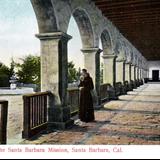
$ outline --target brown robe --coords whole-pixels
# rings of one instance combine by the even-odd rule
[[[94,111],[93,105],[93,101],[91,93],[91,90],[95,89],[94,88],[93,82],[91,77],[88,74],[88,77],[85,77],[83,81],[81,81],[79,87],[83,87],[80,92],[80,102],[79,117],[82,122],[93,122],[95,120]]]

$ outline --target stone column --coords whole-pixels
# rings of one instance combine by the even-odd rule
[[[116,60],[116,82],[120,82],[120,84],[118,86],[120,85],[120,94],[126,94],[126,89],[124,83],[125,85],[125,60]]]
[[[140,81],[142,78],[141,74],[142,74],[141,70],[142,71],[141,67],[140,69],[139,67],[139,77]]]
[[[114,55],[105,55],[103,56],[104,62],[104,76],[103,80],[104,78],[104,83],[107,83],[113,85],[111,86],[115,86],[116,78],[116,56]]]
[[[132,89],[136,88],[136,69],[135,65],[132,64],[131,67],[131,81]]]
[[[138,68],[139,67],[135,66],[135,80],[138,80],[138,76],[139,72],[138,73]]]
[[[116,82],[116,59],[118,57],[112,54],[110,55],[103,55],[104,62],[104,66],[103,77],[104,84],[108,84],[108,88],[107,91],[109,95],[109,99],[110,99],[113,100],[111,99],[117,100],[118,98],[116,92],[115,86]]]
[[[116,60],[116,82],[120,82],[124,83],[125,79],[125,61],[123,60]]]
[[[49,91],[52,93],[50,97],[48,112],[49,116],[48,115],[49,121],[49,127],[51,127],[59,129],[63,129],[67,127],[73,123],[74,122],[70,120],[70,108],[67,104],[67,100],[68,74],[68,64],[67,47],[67,43],[72,37],[64,33],[60,32],[56,32],[52,33],[44,33],[36,35],[40,40],[41,42],[41,90],[44,91]]]
[[[149,82],[148,81],[147,73],[147,69],[144,69],[143,67],[143,78],[145,83]]]
[[[129,62],[127,63],[125,63],[125,81],[128,82],[127,91],[131,91],[132,90],[131,81],[131,63]]]
[[[134,81],[135,81],[135,65],[132,64],[131,67],[131,80]]]
[[[90,74],[93,80],[93,81],[95,88],[96,93],[95,91],[95,93],[97,97],[97,99],[95,103],[95,105],[99,105],[100,103],[100,92],[99,94],[100,86],[100,54],[102,51],[101,49],[97,48],[86,48],[81,50],[83,52],[84,56],[84,68],[86,68]]]
[[[131,63],[127,62],[129,63],[125,63],[125,81],[128,81],[129,84],[131,80]]]

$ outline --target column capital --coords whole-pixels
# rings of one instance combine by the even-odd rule
[[[34,35],[39,39],[42,40],[56,39],[55,40],[57,39],[60,40],[60,39],[68,41],[73,38],[72,37],[72,36],[69,35],[63,32],[52,32],[50,33],[42,33]]]
[[[125,63],[127,61],[124,59],[116,59],[116,62],[121,62]]]
[[[131,62],[131,66],[136,67],[136,65],[132,63]]]
[[[102,50],[99,48],[84,48],[80,50],[85,54],[94,53],[99,53],[99,54],[104,50]]]
[[[125,61],[125,64],[132,65],[132,62],[130,61]]]
[[[102,57],[105,59],[113,59],[117,58],[117,56],[112,54],[107,54],[109,55],[103,55]]]

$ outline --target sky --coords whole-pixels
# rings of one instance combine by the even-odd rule
[[[23,57],[26,55],[31,54],[36,55],[40,55],[40,42],[35,36],[36,33],[38,33],[38,27],[36,17],[31,4],[29,0],[0,0],[0,61],[7,65],[9,65],[11,60],[11,58],[16,59]],[[78,69],[78,67],[83,67],[83,55],[80,50],[82,47],[81,39],[77,25],[73,17],[72,17],[69,24],[68,33],[70,35],[74,38],[68,42],[68,57],[69,61],[73,61]]]

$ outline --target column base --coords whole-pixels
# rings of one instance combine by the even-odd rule
[[[121,90],[121,95],[126,95],[127,93],[127,89],[125,85],[123,84],[122,83]]]
[[[148,83],[149,79],[148,78],[144,78],[144,83]]]
[[[95,110],[97,110],[101,109],[101,99],[99,95],[97,94],[96,90],[94,90],[90,93],[92,94],[93,104]]]
[[[103,84],[101,85],[100,86],[100,99],[101,103],[105,103],[105,102],[109,101],[109,93],[107,91],[110,86],[109,84]]]
[[[140,87],[140,82],[138,78],[135,82],[136,82],[136,87]]]
[[[66,106],[68,107],[57,106],[56,107],[52,107],[48,108],[48,128],[51,129],[58,129],[62,130],[73,126],[74,122],[74,121],[69,118],[71,118],[70,107]]]
[[[140,85],[144,85],[144,82],[141,78],[140,81]]]
[[[131,80],[131,83],[132,89],[137,89],[137,86],[135,81]]]
[[[116,94],[118,96],[127,94],[126,86],[120,82],[117,82],[115,86]]]
[[[97,99],[96,103],[93,104],[95,110],[100,110],[102,107],[103,109],[103,107],[100,96],[97,96],[96,99]]]
[[[55,129],[60,130],[64,130],[68,128],[71,128],[74,124],[74,120],[71,119],[65,122],[49,122],[48,125],[48,130],[54,130]]]
[[[118,100],[118,96],[117,96],[115,88],[109,84],[108,85],[107,92],[109,96],[109,100]]]
[[[124,84],[124,86],[126,90],[126,92],[130,91],[134,91],[133,90],[131,83],[130,83],[127,81],[125,81]]]

